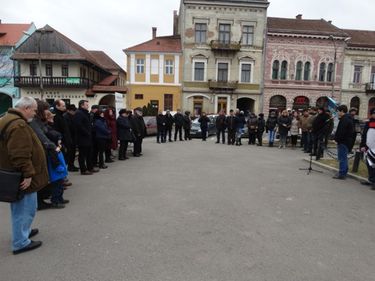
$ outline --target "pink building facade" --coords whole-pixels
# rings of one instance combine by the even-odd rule
[[[273,18],[268,18],[268,23],[265,64],[263,110],[266,115],[272,110],[292,109],[297,110],[302,110],[306,108],[317,106],[327,106],[327,97],[333,97],[335,100],[340,101],[344,57],[344,52],[348,35],[344,32],[330,23],[324,20],[304,20],[300,15],[295,19]]]

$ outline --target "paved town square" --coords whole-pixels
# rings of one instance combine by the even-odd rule
[[[231,146],[215,143],[215,139],[210,137],[206,143],[198,139],[190,141],[157,144],[154,138],[147,138],[144,143],[143,156],[109,164],[110,168],[90,176],[80,176],[71,172],[70,179],[74,184],[64,195],[71,201],[67,209],[39,211],[33,226],[39,228],[40,232],[37,237],[45,243],[40,249],[14,257],[10,248],[11,231],[9,204],[0,203],[0,280],[20,280],[37,281],[50,280],[67,280],[186,281],[256,281],[261,280],[274,281],[308,280],[373,281],[375,274],[374,262],[375,250],[375,193],[351,178],[344,181],[332,179],[332,172],[306,174],[300,167],[308,167],[303,160],[304,154],[298,149],[294,150],[252,146]]]

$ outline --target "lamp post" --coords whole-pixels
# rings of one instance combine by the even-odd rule
[[[331,98],[335,97],[334,96],[334,91],[335,91],[334,87],[336,71],[336,67],[337,53],[337,48],[333,34],[328,37],[332,40],[334,48],[334,58],[332,70],[332,81]]]

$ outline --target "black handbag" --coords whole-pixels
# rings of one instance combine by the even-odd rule
[[[21,172],[9,171],[2,169],[0,169],[0,202],[9,202],[7,203],[15,202],[21,200],[24,196],[24,192],[20,190],[20,185],[22,178],[22,174]]]
[[[20,184],[22,180],[22,174],[21,172],[5,170],[0,168],[0,202],[9,202],[7,203],[15,202],[21,200],[24,196],[24,192],[20,190]],[[9,125],[14,121],[20,119],[20,117],[11,121],[5,125],[3,129],[0,133],[0,141],[5,141],[5,132]]]

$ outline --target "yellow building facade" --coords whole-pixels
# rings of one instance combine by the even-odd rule
[[[168,110],[175,111],[181,107],[182,78],[183,60],[180,37],[175,35],[171,36],[156,37],[156,30],[154,30],[152,40],[137,45],[124,50],[127,56],[128,84],[127,107],[130,109],[150,105],[159,111],[163,111]]]

